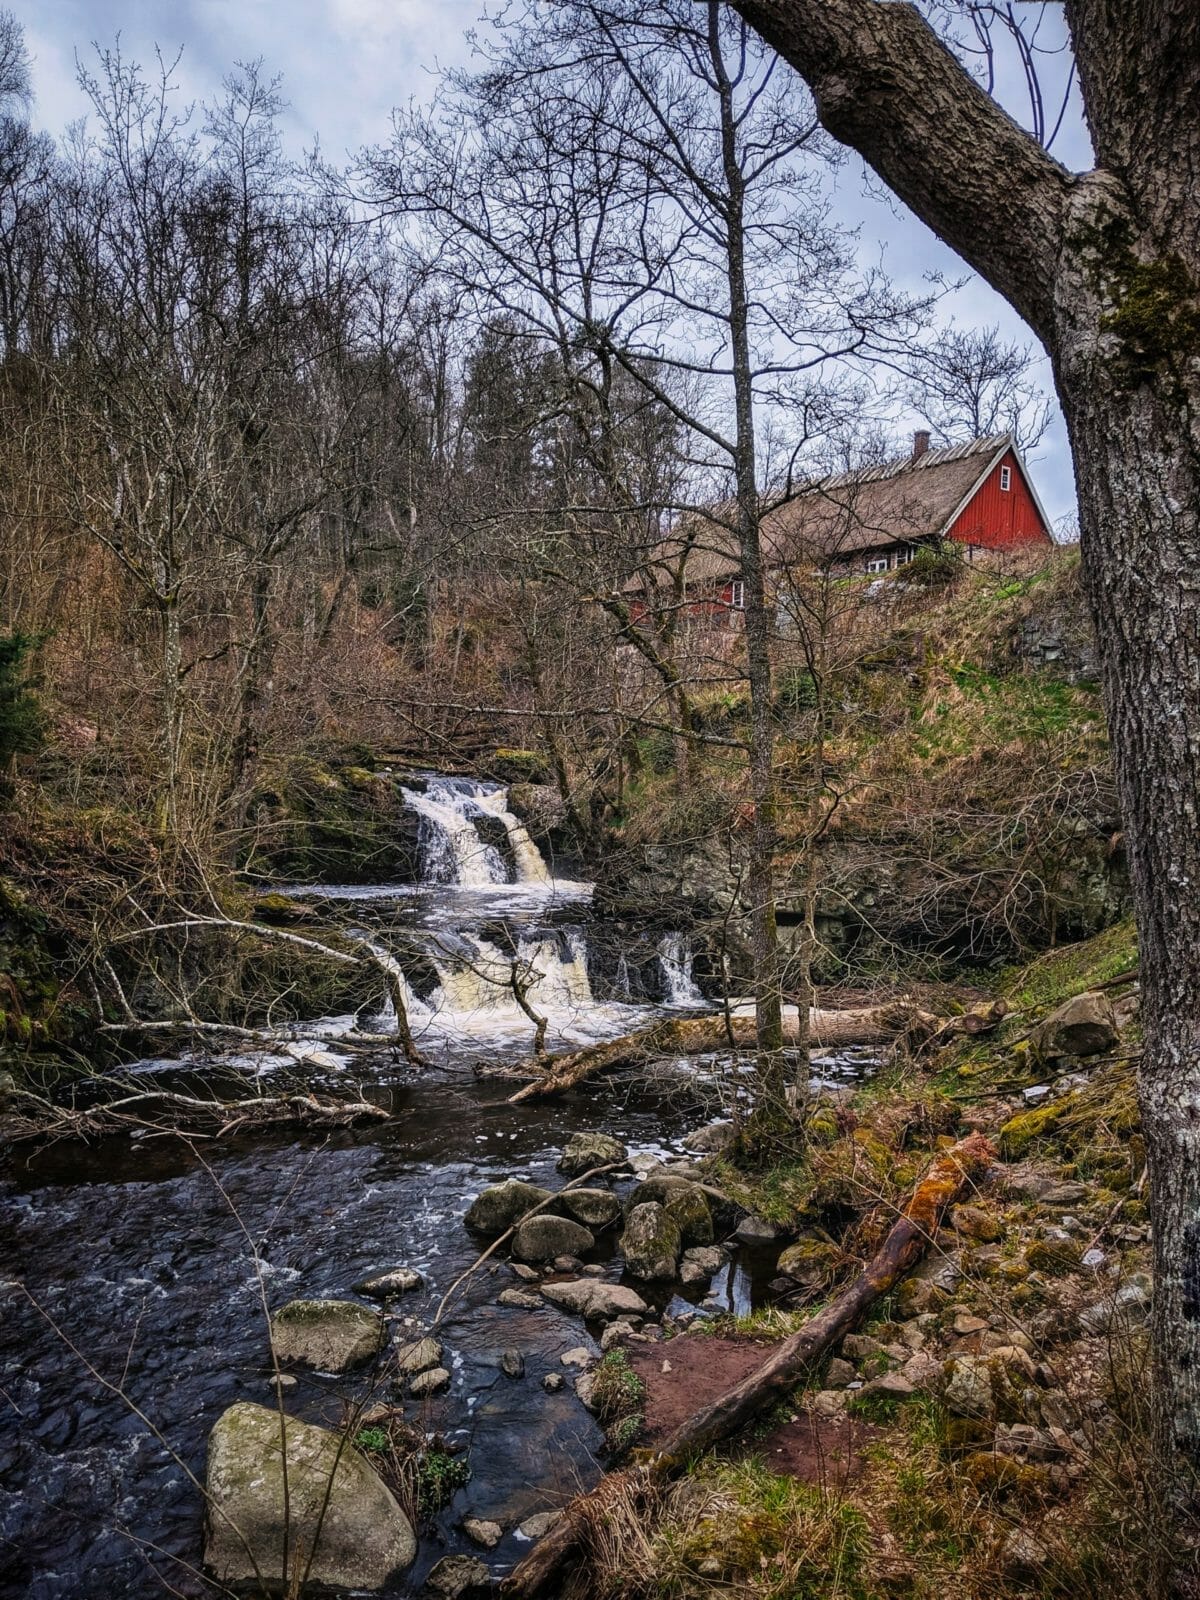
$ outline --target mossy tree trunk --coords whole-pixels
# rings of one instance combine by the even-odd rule
[[[1071,441],[1080,503],[1083,567],[1098,638],[1117,778],[1130,854],[1140,937],[1145,1033],[1140,1099],[1150,1167],[1156,1273],[1154,1312],[1158,1416],[1163,1442],[1200,1470],[1200,575],[1200,8],[1191,0],[1064,0],[1097,167],[1083,174],[1065,170],[973,81],[914,6],[863,0],[735,0],[736,7],[808,80],[827,129],[860,152],[891,187],[1024,315],[1051,355]]]

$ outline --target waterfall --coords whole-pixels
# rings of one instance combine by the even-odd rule
[[[479,808],[499,819],[506,829],[516,866],[518,882],[547,884],[551,881],[551,876],[540,851],[519,819],[507,808],[508,789],[499,788],[489,793],[480,793],[477,801]]]
[[[572,929],[565,936],[567,954],[564,958],[562,941],[554,935],[525,935],[519,941],[518,955],[523,971],[529,974],[527,996],[534,1008],[563,1009],[590,1005],[593,998],[588,974],[586,944],[581,930]]]
[[[677,1008],[692,1008],[704,1006],[705,1002],[693,979],[693,958],[690,941],[686,934],[676,931],[664,935],[657,948],[658,959],[664,980],[666,1005]]]
[[[348,930],[351,937],[358,939],[370,949],[380,964],[396,979],[402,994],[411,1032],[428,1023],[432,1016],[431,1007],[414,994],[402,966],[392,953],[361,930]],[[398,1018],[390,989],[380,1009],[375,1016],[376,1027],[380,1033],[397,1032]]]
[[[477,888],[509,882],[509,870],[500,852],[481,837],[474,820],[482,814],[497,819],[506,831],[516,867],[518,883],[551,885],[551,875],[537,846],[517,817],[508,808],[508,790],[504,787],[480,784],[471,779],[431,777],[424,791],[402,788],[406,805],[420,817],[424,881],[431,884],[452,884],[464,887]]]

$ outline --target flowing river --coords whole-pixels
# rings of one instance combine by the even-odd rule
[[[355,1088],[395,1114],[391,1123],[329,1136],[264,1134],[191,1144],[151,1136],[46,1148],[20,1158],[1,1189],[3,1308],[0,1337],[0,1600],[112,1600],[119,1597],[212,1594],[202,1575],[202,1481],[206,1435],[223,1410],[240,1399],[272,1404],[264,1311],[294,1298],[348,1298],[360,1278],[402,1262],[423,1273],[424,1287],[392,1304],[395,1318],[425,1319],[480,1250],[460,1219],[482,1187],[511,1175],[560,1186],[553,1162],[573,1131],[611,1131],[637,1153],[678,1153],[680,1134],[714,1114],[716,1064],[685,1063],[660,1086],[602,1083],[565,1100],[508,1105],[512,1084],[475,1078],[474,1063],[526,1054],[533,1025],[513,994],[513,969],[553,1046],[617,1036],[662,1011],[703,1006],[682,931],[598,957],[589,925],[590,884],[555,879],[499,786],[431,776],[408,796],[421,821],[423,885],[311,886],[293,892],[336,913],[400,973],[412,1030],[433,1068],[416,1074],[388,1050],[350,1052],[347,1041],[364,1018],[325,1018],[283,1031],[268,1048],[221,1063],[261,1075],[299,1069],[328,1087]],[[601,1431],[568,1385],[551,1395],[540,1383],[571,1347],[596,1348],[580,1321],[547,1306],[534,1312],[497,1306],[497,1294],[514,1282],[502,1265],[476,1274],[439,1331],[453,1379],[449,1393],[408,1408],[411,1420],[464,1448],[473,1476],[441,1515],[394,1594],[416,1594],[431,1566],[449,1551],[480,1555],[500,1575],[530,1548],[515,1529],[530,1514],[556,1508],[597,1477]],[[771,1276],[771,1253],[735,1256],[710,1287],[687,1291],[708,1310],[750,1308]],[[309,1420],[333,1421],[353,1382],[309,1375],[287,1394],[288,1409]],[[457,1529],[470,1515],[501,1522],[507,1533],[493,1552],[478,1552]],[[205,1062],[174,1060],[137,1063],[140,1074],[204,1072]],[[499,1356],[513,1346],[526,1358],[522,1380],[502,1375]],[[382,994],[370,1030],[395,1030],[396,1014]]]

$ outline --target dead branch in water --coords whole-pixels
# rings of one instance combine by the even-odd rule
[[[246,1127],[299,1124],[330,1128],[390,1119],[391,1112],[361,1100],[342,1100],[299,1091],[283,1095],[252,1095],[234,1099],[210,1098],[166,1090],[152,1089],[129,1092],[86,1108],[59,1105],[27,1090],[12,1091],[0,1122],[0,1135],[11,1141],[85,1139],[135,1130],[209,1138],[222,1137]],[[115,1088],[127,1092],[130,1086],[113,1079]]]
[[[681,1472],[691,1457],[733,1436],[758,1414],[781,1401],[840,1338],[858,1324],[869,1307],[917,1263],[935,1235],[944,1211],[955,1203],[995,1155],[992,1145],[976,1132],[936,1158],[879,1250],[856,1279],[827,1307],[779,1345],[755,1371],[678,1426],[670,1436],[641,1463],[604,1479],[597,1489],[572,1501],[559,1521],[500,1587],[505,1600],[536,1600],[559,1582],[567,1565],[585,1557],[589,1531],[615,1495],[628,1490],[638,1491]]]
[[[544,1060],[530,1059],[504,1073],[532,1080],[510,1097],[512,1103],[562,1092],[611,1067],[640,1064],[658,1057],[725,1050],[733,1046],[755,1047],[756,1023],[753,1015],[716,1015],[660,1021],[641,1031]],[[980,1011],[947,1020],[934,1015],[905,999],[874,1006],[842,1010],[812,1008],[806,1042],[818,1050],[854,1044],[888,1043],[903,1037],[912,1045],[936,1037],[943,1042],[957,1032],[980,1032],[999,1022],[1003,1005],[990,1023]],[[801,1040],[797,1019],[785,1016],[784,1043],[795,1045]]]

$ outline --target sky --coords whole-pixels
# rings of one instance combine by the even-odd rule
[[[336,161],[386,137],[392,108],[428,98],[439,70],[464,64],[471,58],[467,32],[478,24],[484,0],[127,0],[7,0],[23,26],[34,69],[33,124],[58,137],[86,108],[76,81],[76,60],[94,60],[93,43],[111,47],[119,36],[123,54],[151,66],[156,45],[169,60],[182,50],[176,76],[186,98],[211,98],[234,63],[262,58],[269,73],[281,73],[286,100],[285,135],[297,151],[319,139],[327,158]],[[855,158],[839,181],[839,203],[846,219],[860,226],[862,257],[882,264],[899,284],[918,289],[931,270],[955,278],[968,274],[962,262],[900,204],[860,181],[861,165]],[[1031,471],[1053,525],[1072,516],[1074,484],[1064,428],[1057,412],[1051,428],[1029,458]],[[949,304],[959,327],[996,324],[1007,337],[1031,343],[1033,337],[1001,299],[973,275]],[[1090,165],[1087,138],[1075,106],[1053,151],[1070,167]],[[1021,116],[1015,64],[1001,61],[997,91],[1003,100],[1009,83],[1013,84],[1012,114]],[[1037,375],[1050,388],[1049,366],[1043,357]],[[900,417],[896,426],[918,425],[920,419]]]

